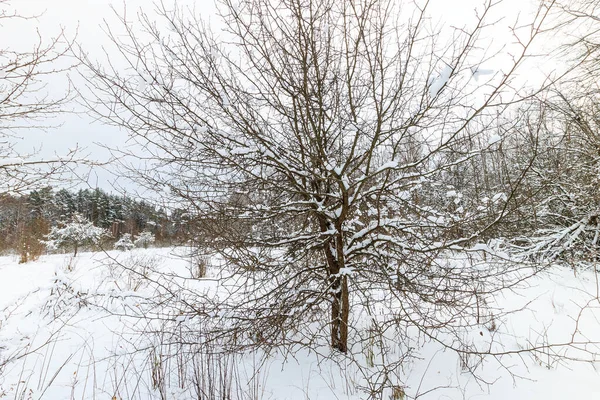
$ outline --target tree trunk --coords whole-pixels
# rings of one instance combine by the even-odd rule
[[[77,255],[78,249],[78,244],[79,243],[75,242],[74,247],[74,257],[78,256]]]
[[[349,309],[349,299],[348,278],[344,275],[340,275],[340,272],[345,265],[345,258],[343,250],[344,246],[342,234],[338,233],[334,239],[329,243],[325,245],[324,251],[328,269],[328,275],[330,283],[330,289],[332,293],[331,318],[331,347],[345,353],[348,351],[348,331]],[[320,225],[321,231],[326,232],[333,227],[324,219],[320,219]],[[336,228],[337,232],[341,232],[341,222],[337,221]]]
[[[348,330],[349,308],[349,298],[347,276],[333,276],[332,288],[335,292],[333,298],[332,304],[331,325],[331,346],[336,349],[346,354],[348,347]]]

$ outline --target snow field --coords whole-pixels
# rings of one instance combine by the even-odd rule
[[[497,296],[493,309],[520,311],[501,317],[488,316],[485,322],[461,333],[463,341],[476,349],[510,353],[482,358],[475,354],[456,354],[408,326],[402,333],[387,328],[381,343],[371,340],[369,333],[387,313],[393,313],[393,303],[370,314],[354,303],[351,319],[356,329],[350,332],[352,345],[349,356],[332,353],[327,344],[327,332],[321,332],[322,324],[315,320],[302,335],[316,338],[310,348],[295,347],[270,351],[254,349],[241,354],[223,354],[202,343],[202,327],[189,312],[179,315],[170,302],[161,309],[156,300],[181,288],[180,301],[188,301],[188,295],[202,291],[216,297],[224,295],[223,282],[219,282],[219,260],[212,263],[205,279],[193,279],[185,249],[138,249],[126,252],[82,253],[74,258],[69,255],[48,255],[35,262],[19,265],[17,257],[0,257],[0,363],[11,358],[0,370],[0,399],[197,399],[202,391],[204,398],[263,399],[364,399],[370,384],[386,378],[392,382],[378,398],[391,399],[403,392],[406,398],[437,399],[591,399],[600,398],[600,376],[596,370],[600,339],[600,317],[597,276],[591,271],[574,271],[557,267],[530,280],[527,284]],[[520,349],[538,347],[534,353],[519,353]],[[196,339],[188,343],[178,343],[181,338]],[[215,320],[223,317],[215,312]]]

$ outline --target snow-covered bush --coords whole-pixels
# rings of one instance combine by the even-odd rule
[[[153,244],[155,241],[155,236],[151,232],[146,231],[142,232],[141,232],[139,236],[135,239],[134,243],[136,247],[141,248],[147,249],[149,245]]]
[[[131,240],[131,234],[129,233],[124,233],[121,237],[115,244],[115,250],[119,250],[124,251],[130,250],[134,248],[133,242]]]
[[[125,251],[133,249],[135,247],[133,242],[132,239],[131,235],[132,234],[126,233],[122,235],[122,236],[114,245],[114,249]]]
[[[75,257],[77,255],[78,249],[81,245],[92,244],[97,244],[103,236],[108,236],[108,232],[104,229],[94,226],[93,223],[87,220],[81,214],[74,214],[71,221],[61,226],[52,227],[50,233],[45,237],[48,239],[44,242],[49,250],[52,250],[73,245]]]

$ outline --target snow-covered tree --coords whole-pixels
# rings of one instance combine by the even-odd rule
[[[134,243],[136,247],[146,249],[155,242],[155,236],[152,232],[144,231],[139,234],[139,236],[135,239]]]
[[[204,253],[219,253],[237,286],[230,297],[216,298],[189,291],[189,303],[217,308],[229,322],[219,326],[218,338],[231,333],[231,344],[250,345],[240,339],[239,332],[254,332],[256,345],[313,344],[316,336],[327,331],[331,347],[345,353],[360,338],[350,338],[365,317],[352,314],[352,305],[359,304],[377,326],[370,331],[378,338],[414,330],[459,352],[466,350],[458,332],[468,326],[487,323],[480,309],[497,293],[523,278],[512,268],[497,264],[482,266],[449,260],[446,253],[466,253],[477,239],[502,219],[518,181],[501,181],[483,204],[464,206],[463,187],[447,187],[451,172],[499,150],[501,142],[512,134],[505,112],[519,99],[513,78],[546,16],[544,7],[527,29],[518,30],[518,42],[495,73],[475,74],[483,63],[495,59],[478,40],[490,26],[496,2],[484,1],[470,22],[454,30],[431,33],[428,6],[411,8],[403,2],[388,0],[220,0],[225,33],[213,34],[202,21],[185,12],[162,9],[165,24],[153,23],[147,15],[140,19],[149,42],[135,36],[130,21],[124,21],[130,37],[112,36],[135,76],[82,59],[94,76],[89,81],[97,98],[88,100],[91,110],[108,122],[126,128],[144,148],[145,167],[132,170],[150,190],[159,190],[162,198],[170,196],[176,206],[188,205],[189,230]],[[409,338],[397,338],[410,353]],[[291,332],[307,333],[304,342]],[[172,28],[167,33],[159,30],[164,24]]]
[[[521,215],[520,223],[515,224],[517,234],[512,235],[515,250],[530,259],[541,261],[588,265],[590,261],[596,262],[600,255],[600,148],[600,92],[598,84],[600,80],[600,31],[598,27],[600,20],[600,9],[596,0],[558,0],[554,18],[559,30],[556,36],[562,43],[558,56],[568,72],[561,81],[561,85],[540,97],[535,112],[530,114],[529,122],[538,119],[539,135],[523,138],[514,149],[509,151],[504,162],[513,168],[524,155],[535,153],[539,154],[532,165],[532,173],[527,176],[524,183],[529,198]]]
[[[123,251],[127,251],[133,249],[135,246],[132,240],[131,234],[125,232],[117,242],[115,242],[114,247],[115,249]]]
[[[94,226],[93,223],[87,220],[80,214],[74,214],[71,221],[60,226],[53,227],[47,237],[46,244],[49,249],[53,249],[72,246],[74,250],[74,255],[76,256],[79,248],[83,245],[90,244],[98,244],[103,237],[108,235],[108,232],[104,229]]]

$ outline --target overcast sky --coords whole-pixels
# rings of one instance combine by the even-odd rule
[[[72,39],[93,57],[97,54],[99,59],[104,48],[111,52],[111,43],[107,39],[105,32],[105,25],[118,26],[115,11],[121,15],[126,12],[131,19],[143,7],[144,11],[151,12],[154,7],[151,0],[12,0],[10,5],[18,14],[37,17],[28,21],[14,20],[2,27],[2,37],[9,37],[11,42],[3,41],[12,48],[27,50],[38,40],[37,30],[43,38],[55,37],[64,29],[65,37]],[[84,112],[83,108],[74,103],[67,108],[77,111],[60,115],[47,122],[52,126],[44,131],[36,130],[20,131],[17,149],[24,154],[39,150],[40,158],[64,154],[74,147],[83,148],[83,154],[89,154],[91,159],[105,161],[111,157],[103,146],[119,148],[127,144],[127,133],[95,121]],[[88,184],[93,187],[98,186],[110,191],[115,180],[115,175],[96,167],[89,176]],[[48,83],[48,91],[52,94],[62,95],[70,79],[77,84],[81,82],[76,71],[70,71],[69,76],[55,77]],[[178,5],[202,5],[202,13],[213,15],[213,1],[178,1]],[[131,189],[132,185],[120,179],[119,184]],[[164,4],[171,7],[176,1],[163,0]],[[88,168],[80,170],[82,174],[87,174]]]
[[[103,24],[118,25],[114,12],[127,12],[130,20],[141,7],[150,14],[154,8],[152,0],[12,0],[11,6],[21,15],[41,15],[30,21],[16,20],[1,27],[0,32],[3,38],[3,46],[7,44],[15,48],[27,48],[37,40],[37,29],[44,38],[55,36],[64,28],[67,38],[77,37],[77,43],[93,57],[96,53],[100,59],[103,46],[110,51],[110,44],[103,30]],[[127,133],[95,122],[84,113],[59,115],[51,124],[60,125],[45,132],[37,131],[22,132],[23,140],[17,145],[20,151],[30,151],[41,147],[43,155],[62,154],[77,145],[86,148],[93,158],[101,160],[108,158],[108,153],[99,146],[119,147],[126,145]],[[459,26],[464,23],[466,16],[473,17],[476,4],[482,5],[480,0],[433,0],[431,8],[445,25]],[[502,10],[506,17],[487,33],[498,43],[510,39],[509,28],[519,13],[526,15],[532,12],[534,2],[529,0],[505,0]],[[213,0],[178,0],[178,5],[191,5],[206,18],[215,21]],[[95,171],[90,178],[89,184],[110,190],[111,176],[105,172]],[[59,93],[65,89],[67,80],[63,78],[53,78],[48,87],[50,92]],[[174,6],[175,0],[162,0],[168,8]],[[77,73],[71,72],[72,79],[77,83]]]

